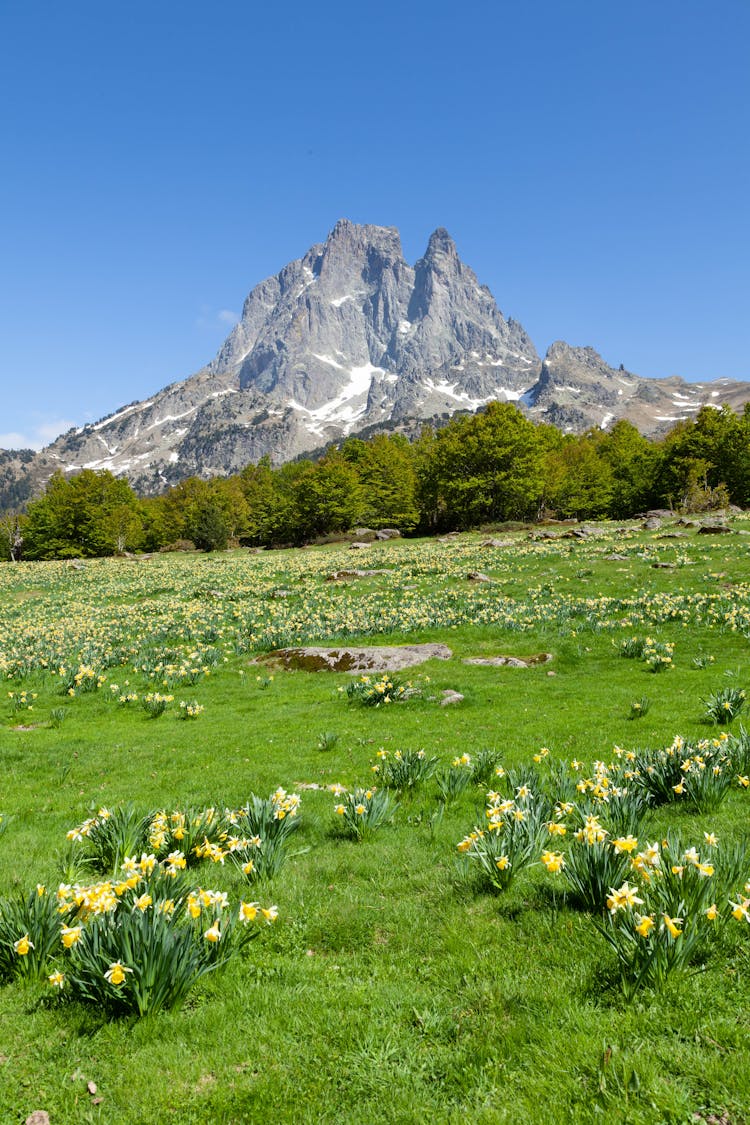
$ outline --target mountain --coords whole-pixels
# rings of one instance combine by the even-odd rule
[[[691,385],[678,378],[646,379],[608,366],[593,350],[555,342],[542,361],[523,327],[500,312],[490,291],[462,261],[448,232],[440,228],[431,235],[424,256],[412,267],[405,261],[397,229],[355,224],[342,218],[324,241],[254,288],[245,301],[240,320],[211,363],[183,381],[172,384],[145,401],[131,403],[102,420],[64,434],[24,466],[28,488],[58,467],[67,472],[87,467],[123,474],[142,492],[153,492],[192,474],[207,476],[236,471],[267,453],[276,464],[354,433],[375,428],[413,428],[418,420],[440,419],[459,411],[474,411],[491,400],[514,401],[531,417],[575,432],[628,417],[645,433],[653,433],[695,413],[703,402],[740,404],[750,399],[750,384],[725,380]]]

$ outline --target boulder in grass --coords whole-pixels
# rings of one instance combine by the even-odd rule
[[[385,541],[401,537],[401,533],[398,529],[390,528],[381,528],[376,533],[376,539],[380,541]]]
[[[355,648],[337,647],[326,648],[310,646],[275,650],[259,657],[256,663],[269,663],[279,665],[290,670],[347,672],[357,673],[368,672],[396,672],[425,662],[431,659],[450,659],[453,653],[446,645],[435,643],[397,646],[372,646]]]
[[[462,702],[464,699],[464,695],[451,689],[446,689],[441,692],[440,706],[446,706]]]
[[[732,530],[727,524],[719,522],[708,522],[701,525],[698,529],[698,535],[732,534]]]
[[[462,659],[463,664],[500,667],[526,668],[549,663],[554,657],[551,653],[539,653],[525,658],[509,655],[503,655],[484,657],[471,657]]]

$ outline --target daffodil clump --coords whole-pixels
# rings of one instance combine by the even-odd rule
[[[123,687],[116,683],[110,683],[110,698],[117,702],[120,706],[124,707],[132,703],[137,702],[139,698],[138,693],[129,689],[129,681],[126,681]]]
[[[112,886],[105,909],[89,912],[84,919],[61,927],[61,942],[64,952],[49,980],[50,984],[76,998],[116,1012],[133,1013],[142,1016],[178,1005],[201,976],[227,963],[258,935],[260,924],[274,922],[278,908],[243,902],[232,907],[225,892],[200,888],[190,889],[181,881],[143,876],[136,882],[132,873]]]
[[[568,812],[572,813],[568,847],[565,862],[565,878],[576,899],[587,909],[599,913],[604,907],[610,886],[621,883],[630,868],[630,853],[637,845],[637,839],[631,834],[613,838],[596,814],[583,812],[579,807],[572,809],[568,808]]]
[[[722,725],[731,723],[741,712],[745,706],[746,698],[746,690],[733,687],[725,687],[717,691],[704,700],[706,717],[710,719],[715,723]]]
[[[424,750],[397,750],[391,753],[381,748],[376,755],[377,760],[370,770],[384,786],[401,792],[415,788],[434,774],[438,759],[434,756],[428,756]]]
[[[178,717],[184,720],[197,720],[204,710],[204,705],[199,704],[196,700],[189,701],[181,700],[179,704],[180,711]]]
[[[290,854],[289,847],[291,836],[301,825],[300,811],[301,803],[300,796],[279,787],[266,799],[252,793],[245,806],[237,810],[227,810],[225,814],[231,833],[225,844],[235,865],[250,883],[271,879],[278,873]]]
[[[449,766],[438,771],[435,776],[438,789],[439,799],[445,804],[455,801],[471,784],[473,780],[473,758],[465,752],[453,758]]]
[[[673,666],[674,644],[667,642],[660,642],[647,637],[643,650],[642,659],[652,673],[664,672]]]
[[[478,871],[482,882],[497,890],[506,890],[516,876],[523,870],[539,859],[543,842],[547,839],[552,804],[544,793],[533,793],[527,784],[517,786],[513,795],[507,796],[493,790],[488,793],[484,826],[476,826],[457,844],[457,849]],[[546,850],[542,861],[549,870],[560,870],[562,863]]]
[[[378,678],[363,675],[350,682],[346,689],[346,694],[349,700],[365,706],[378,707],[383,704],[401,702],[420,694],[420,689],[410,681],[401,682],[394,676],[385,674]]]
[[[650,708],[650,700],[647,696],[643,696],[631,702],[628,718],[632,720],[644,717],[648,712]]]
[[[74,696],[98,691],[108,679],[101,668],[87,663],[79,663],[76,669],[68,671],[63,667],[60,671],[62,692],[70,696]]]
[[[626,658],[642,660],[647,666],[649,670],[656,673],[665,671],[673,666],[674,643],[668,642],[661,642],[650,636],[643,637],[633,636],[621,641],[619,648],[620,655]]]
[[[732,921],[750,921],[749,907],[750,881],[745,880],[742,892],[733,891],[747,867],[745,845],[721,851],[715,834],[705,832],[701,855],[695,846],[686,847],[676,838],[648,844],[639,851],[633,850],[631,875],[619,885],[613,884],[608,891],[604,917],[594,923],[615,951],[625,992],[632,995],[642,985],[659,987],[668,975],[708,956],[721,926]]]
[[[141,698],[141,705],[148,717],[154,719],[163,715],[167,708],[174,700],[174,696],[170,694],[164,694],[157,692],[149,692]]]
[[[650,802],[656,805],[682,800],[690,804],[699,811],[711,811],[718,807],[725,798],[731,786],[739,782],[739,769],[746,758],[743,740],[732,740],[725,731],[716,738],[702,740],[690,745],[682,736],[676,736],[671,745],[663,749],[643,751],[634,756],[631,774],[634,785],[648,795]]]
[[[161,860],[145,853],[125,857],[114,875],[95,883],[61,883],[53,895],[41,884],[26,897],[0,902],[0,974],[7,978],[19,975],[42,980],[45,976],[50,986],[72,997],[117,1012],[134,1012],[141,1016],[180,1003],[199,977],[239,954],[264,924],[271,924],[278,915],[277,907],[242,901],[233,908],[226,892],[192,887],[185,879],[185,855],[174,851]],[[84,840],[95,831],[95,825],[83,825],[80,830]]]
[[[7,694],[10,702],[12,712],[15,714],[23,710],[32,711],[39,693],[24,689],[16,692],[10,690]]]
[[[373,786],[368,788],[357,788],[349,792],[339,785],[329,787],[338,800],[333,809],[342,833],[360,842],[368,838],[386,824],[391,823],[399,806],[384,789],[377,789]]]
[[[0,902],[0,978],[9,979],[17,976],[38,979],[42,976],[59,943],[60,923],[55,900],[46,894],[46,888],[42,884],[26,895],[20,894]]]

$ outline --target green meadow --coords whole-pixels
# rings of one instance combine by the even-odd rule
[[[377,543],[357,553],[340,544],[299,550],[11,564],[0,567],[0,972],[0,1121],[23,1122],[36,1109],[64,1123],[342,1122],[732,1123],[750,1120],[750,851],[747,858],[750,745],[742,730],[750,633],[750,522],[737,518],[726,535],[602,523],[586,537],[533,538],[527,530],[450,538]],[[85,947],[89,932],[123,915],[145,928],[174,909],[175,932],[194,933],[198,971],[184,994],[140,1015],[131,1002],[143,974],[138,946]],[[286,670],[257,658],[283,646],[409,644],[447,644],[453,655],[389,676]],[[280,789],[300,799],[284,807],[296,824],[273,853],[251,838],[249,807]],[[603,897],[594,907],[574,881],[575,855],[601,829]],[[43,954],[32,927],[14,929],[22,901],[49,910],[74,937]],[[164,913],[147,859],[161,872],[170,851],[176,893]],[[552,657],[527,667],[469,665],[465,657]],[[106,855],[96,842],[124,822],[146,824]],[[357,568],[381,572],[331,581],[331,574]],[[239,914],[242,903],[257,916],[251,936]],[[173,830],[196,821],[195,841]],[[449,689],[464,699],[442,707]]]

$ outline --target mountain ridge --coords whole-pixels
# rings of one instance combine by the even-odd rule
[[[649,379],[609,367],[595,349],[554,341],[542,359],[521,323],[502,314],[490,290],[461,259],[449,231],[438,227],[430,236],[424,255],[411,267],[404,258],[398,229],[339,220],[323,241],[255,286],[246,297],[241,317],[210,362],[188,378],[171,383],[147,399],[127,404],[96,422],[66,432],[22,465],[25,481],[39,484],[55,470],[106,469],[126,477],[143,493],[153,493],[189,475],[208,476],[233,472],[266,454],[277,464],[372,427],[397,428],[466,410],[475,411],[494,399],[513,402],[530,418],[577,432],[628,417],[643,433],[654,434],[695,413],[704,402],[738,408],[750,399],[750,383],[726,379],[690,384],[679,378]],[[6,455],[5,471],[12,476],[13,461]]]

